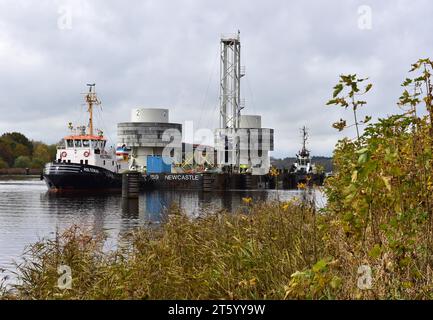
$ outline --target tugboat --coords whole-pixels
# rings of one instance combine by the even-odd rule
[[[296,188],[299,184],[314,185],[322,185],[324,178],[324,174],[318,171],[315,165],[311,162],[310,151],[306,147],[308,136],[307,128],[305,126],[301,129],[302,139],[302,148],[296,156],[296,162],[293,163],[289,171],[288,178],[288,183],[290,188]]]
[[[106,150],[106,140],[103,135],[102,131],[98,130],[96,135],[94,134],[93,123],[93,105],[100,105],[95,90],[95,84],[87,84],[89,90],[85,95],[85,100],[88,107],[89,116],[88,133],[85,126],[81,126],[74,128],[70,122],[68,127],[72,132],[62,140],[62,145],[57,146],[56,160],[45,165],[42,177],[45,181],[50,192],[94,191],[121,190],[122,182],[122,177],[119,171],[122,170],[121,165],[117,162],[114,149]]]

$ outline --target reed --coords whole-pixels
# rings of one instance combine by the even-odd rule
[[[103,251],[105,235],[93,235],[90,231],[73,226],[52,239],[44,239],[30,246],[26,251],[16,271],[18,282],[3,298],[24,299],[281,299],[285,297],[287,287],[295,271],[310,267],[314,264],[314,232],[313,228],[314,210],[296,201],[287,202],[257,203],[247,200],[237,212],[216,211],[191,220],[179,207],[171,207],[166,222],[159,228],[141,227],[121,237],[117,250]],[[58,288],[59,275],[58,268],[62,264],[71,268],[73,278],[71,289]]]

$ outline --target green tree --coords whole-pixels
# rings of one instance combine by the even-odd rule
[[[2,138],[9,141],[13,144],[13,143],[17,144],[21,144],[27,147],[30,151],[30,154],[33,150],[33,145],[31,141],[24,135],[21,133],[17,132],[13,132],[11,133],[6,133],[1,136],[1,138]]]
[[[29,148],[27,146],[20,143],[16,143],[18,144],[13,144],[12,150],[13,148],[13,154],[14,158],[16,158],[20,156],[31,156],[31,152]]]
[[[32,160],[31,164],[31,168],[40,169],[44,167],[45,163],[48,163],[44,160],[39,158],[35,158],[35,156]]]
[[[50,161],[51,161],[55,160],[57,151],[57,144],[52,144],[48,146],[49,153],[50,157]]]
[[[42,143],[36,143],[34,147],[33,155],[33,159],[35,159],[35,158],[43,162],[44,163],[50,162],[52,159],[49,148],[48,146]]]
[[[26,156],[20,156],[15,160],[14,165],[14,167],[21,168],[30,168],[32,164],[30,157]]]
[[[9,142],[2,138],[0,138],[0,158],[1,158],[10,166],[13,164],[14,160],[13,152]]]
[[[0,169],[8,168],[9,167],[8,163],[1,158],[0,159]]]

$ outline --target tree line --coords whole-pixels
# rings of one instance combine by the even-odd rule
[[[48,145],[39,141],[29,140],[24,134],[17,132],[9,132],[1,135],[0,138],[0,169],[9,168],[33,168],[38,169],[43,167],[45,163],[52,161],[55,157],[56,153],[56,144]]]

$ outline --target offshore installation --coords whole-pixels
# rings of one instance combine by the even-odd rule
[[[182,124],[169,122],[169,109],[163,108],[132,108],[130,121],[119,123],[117,129],[117,160],[128,164],[121,167],[129,167],[129,174],[139,173],[143,179],[142,185],[146,188],[171,188],[214,190],[267,188],[272,182],[269,176],[270,160],[269,152],[274,150],[274,129],[261,127],[261,115],[250,115],[240,113],[245,107],[245,103],[241,96],[241,80],[245,73],[245,69],[241,64],[241,47],[240,36],[239,32],[233,35],[222,35],[220,42],[220,127],[214,130],[214,146],[182,143]]]
[[[274,130],[270,128],[263,128],[260,115],[244,114],[245,102],[241,97],[241,80],[245,74],[245,69],[241,64],[241,45],[239,33],[220,37],[219,127],[209,133],[211,143],[199,144],[182,142],[182,136],[192,133],[182,129],[182,124],[170,122],[169,108],[144,108],[140,107],[132,109],[129,121],[117,123],[117,148],[106,148],[107,141],[102,131],[93,128],[93,108],[101,104],[95,90],[95,84],[88,84],[88,92],[84,93],[89,115],[88,126],[73,126],[69,123],[70,134],[64,137],[63,141],[58,147],[55,161],[46,164],[42,176],[50,191],[58,192],[81,191],[121,190],[125,197],[137,197],[140,189],[170,189],[201,190],[260,189],[275,188],[277,180],[274,174],[270,174],[270,151],[274,151]],[[323,183],[323,175],[316,172],[306,148],[306,133],[304,129],[303,146],[292,169],[280,172],[279,180],[284,188],[293,188],[299,183]]]

